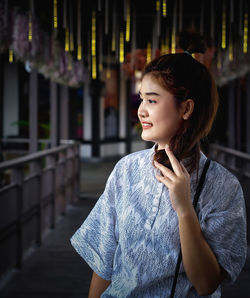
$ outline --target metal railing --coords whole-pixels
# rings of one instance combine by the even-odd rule
[[[21,268],[26,253],[35,245],[41,246],[43,237],[48,230],[54,228],[60,215],[65,215],[68,203],[75,201],[78,195],[79,187],[80,164],[79,159],[79,143],[71,143],[28,155],[20,158],[0,163],[0,179],[2,183],[0,187],[0,264],[0,277],[13,268]],[[9,184],[7,181],[6,177],[9,177]]]

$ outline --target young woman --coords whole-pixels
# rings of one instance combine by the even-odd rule
[[[244,200],[241,187],[237,179],[218,163],[211,161],[196,209],[191,205],[207,157],[200,151],[199,140],[208,134],[217,111],[218,97],[216,86],[208,70],[189,54],[196,52],[204,52],[204,45],[199,41],[191,42],[184,39],[184,53],[164,55],[154,60],[147,65],[144,72],[140,91],[141,103],[137,114],[142,126],[142,139],[155,142],[153,148],[127,155],[117,163],[107,182],[105,190],[86,220],[71,238],[72,245],[94,271],[88,297],[170,297],[178,255],[181,247],[182,259],[174,297],[197,297],[201,296],[220,297],[220,284],[234,282],[243,267],[246,256],[246,220]]]

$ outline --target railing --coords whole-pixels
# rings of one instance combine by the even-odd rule
[[[41,246],[43,237],[48,230],[54,228],[60,215],[65,215],[67,204],[77,199],[79,187],[79,175],[80,171],[79,154],[79,144],[75,143],[71,143],[25,156],[20,158],[0,163],[0,189],[0,277],[13,268],[21,268],[25,256],[31,247],[35,245]],[[7,181],[6,177],[10,177],[9,182]]]
[[[240,182],[243,190],[246,206],[246,211],[248,220],[250,217],[250,155],[233,149],[221,146],[216,144],[209,145],[209,157],[214,160],[218,161],[220,163],[234,174],[236,175]],[[247,222],[247,229],[248,233],[247,237],[248,245],[250,244],[250,219]]]
[[[219,162],[237,175],[240,179],[245,177],[246,178],[250,178],[250,154],[245,153],[229,148],[219,145],[215,144],[211,144],[209,147],[209,156],[213,159]]]

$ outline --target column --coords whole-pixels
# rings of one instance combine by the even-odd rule
[[[36,70],[32,69],[29,80],[29,137],[30,141],[29,152],[30,153],[36,152],[38,149],[38,96],[37,92],[38,88],[38,75]]]
[[[62,85],[60,85],[60,139],[68,140],[69,138],[69,117],[68,113],[69,109],[68,110],[69,101],[69,97],[68,86]]]
[[[59,119],[58,110],[58,103],[57,94],[58,96],[57,89],[57,83],[51,80],[50,83],[50,131],[51,147],[55,147],[58,146],[59,142],[59,127],[58,123]]]

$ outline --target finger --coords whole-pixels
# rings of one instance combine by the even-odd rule
[[[156,179],[160,182],[166,185],[168,189],[169,187],[170,189],[171,183],[171,182],[169,178],[164,176],[156,175]]]
[[[186,168],[182,162],[180,162],[182,168],[184,173],[185,174],[189,176],[189,174]]]
[[[182,172],[182,168],[179,162],[172,151],[170,149],[168,145],[166,145],[165,148],[166,153],[168,156],[173,169],[176,175],[180,176]]]
[[[176,175],[172,172],[174,171],[172,171],[163,165],[159,163],[156,161],[154,161],[155,166],[160,170],[162,174],[172,180],[174,180],[175,176]]]

